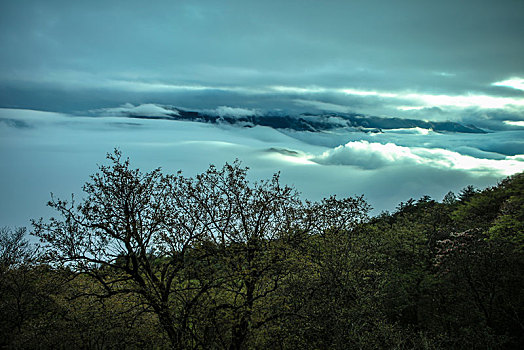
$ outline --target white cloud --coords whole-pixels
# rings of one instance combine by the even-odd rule
[[[522,131],[515,130],[483,135],[441,134],[419,130],[395,130],[387,133],[371,134],[341,130],[332,133],[282,132],[266,127],[240,128],[229,125],[218,125],[172,120],[127,119],[116,113],[113,117],[102,111],[97,118],[35,111],[0,109],[0,119],[13,119],[30,124],[30,128],[18,128],[11,123],[0,123],[0,159],[3,165],[0,191],[9,201],[0,201],[0,224],[5,225],[28,225],[29,219],[50,215],[45,206],[51,191],[60,197],[67,197],[71,192],[80,193],[82,185],[96,169],[96,164],[104,163],[104,155],[115,147],[121,148],[125,155],[130,157],[133,165],[145,171],[161,166],[167,174],[182,169],[185,175],[192,176],[203,171],[212,163],[218,166],[239,157],[250,170],[250,176],[254,179],[267,178],[277,171],[281,171],[283,183],[294,185],[306,198],[314,200],[333,194],[343,196],[364,194],[377,210],[392,209],[402,200],[427,194],[439,199],[450,190],[458,191],[469,183],[479,187],[495,184],[503,175],[522,170],[524,162],[523,145],[515,142],[506,145],[505,141],[522,139]],[[506,156],[501,153],[493,154],[493,159],[482,159],[491,155],[478,148],[494,151],[499,148],[518,151],[515,156]],[[131,110],[141,106],[126,105],[118,108]],[[463,149],[466,144],[471,150]]]
[[[345,94],[351,95],[364,96],[374,96],[390,98],[395,98],[399,97],[399,94],[390,92],[378,91],[367,90],[363,90],[348,88],[344,88],[346,89],[340,89],[341,92]]]
[[[347,95],[366,96],[373,96],[404,101],[403,105],[396,107],[401,110],[412,110],[430,107],[451,107],[466,108],[470,107],[489,108],[503,108],[509,106],[515,106],[524,107],[524,98],[501,97],[478,94],[455,95],[437,94],[431,94],[408,92],[396,92],[378,91],[351,89],[340,89],[339,91]],[[411,100],[413,105],[404,105]]]
[[[416,147],[447,149],[461,154],[468,155],[478,158],[498,159],[507,156],[524,153],[524,130],[520,128],[492,132],[484,134],[446,133],[435,132],[430,129],[416,128],[390,129],[384,129],[380,132],[371,132],[367,133],[355,132],[350,128],[343,128],[321,133],[308,133],[286,130],[281,131],[288,135],[309,144],[322,146],[328,148],[334,148],[352,141],[366,140],[371,143],[379,143],[383,144],[392,143],[397,145],[411,148]]]
[[[469,94],[467,95],[447,95],[441,94],[437,95],[413,93],[408,93],[400,96],[404,98],[423,102],[428,107],[457,107],[462,108],[475,107],[492,109],[493,108],[503,108],[509,106],[519,106],[524,107],[524,98],[499,97],[486,95]]]
[[[331,89],[315,86],[300,87],[296,86],[271,86],[268,88],[268,92],[274,91],[275,92],[281,93],[304,94],[308,94],[328,92],[334,89]]]
[[[385,129],[381,132],[386,133],[404,134],[415,135],[424,135],[435,134],[434,130],[417,127],[413,127],[415,128],[407,128],[389,129]]]
[[[300,118],[301,119],[308,121],[315,122],[320,122],[328,124],[336,128],[348,128],[348,122],[342,118],[337,116],[327,115],[301,115]]]
[[[318,164],[310,160],[308,156],[302,152],[293,150],[271,148],[265,152],[267,158],[288,164],[314,165],[318,165]]]
[[[524,127],[524,121],[511,121],[507,120],[503,122],[505,123],[503,124],[512,125],[510,126],[515,126]]]
[[[499,160],[495,159],[483,159],[444,149],[437,148],[409,147],[399,146],[393,143],[384,144],[362,140],[349,142],[324,152],[319,156],[314,156],[310,159],[321,164],[336,165],[351,165],[366,169],[377,169],[390,166],[398,167],[415,165],[456,170],[464,170],[476,173],[498,173],[502,175],[510,175],[524,170],[523,155],[509,156]]]
[[[311,106],[316,108],[338,112],[347,112],[378,113],[380,114],[410,112],[427,108],[436,107],[460,110],[467,108],[502,109],[512,109],[524,110],[524,98],[511,96],[499,96],[476,92],[457,94],[433,94],[414,90],[394,89],[365,89],[349,86],[337,88],[326,85],[276,85],[266,84],[262,81],[247,85],[241,82],[228,84],[197,82],[190,84],[183,79],[179,80],[162,79],[154,75],[146,73],[131,75],[120,72],[113,75],[96,74],[78,70],[56,69],[38,71],[37,73],[19,72],[0,77],[5,81],[10,82],[16,81],[31,85],[46,84],[50,86],[57,86],[71,90],[101,90],[110,92],[131,93],[150,95],[192,95],[222,93],[222,101],[216,104],[236,104],[242,101],[244,96],[259,96],[263,102],[256,108],[270,108],[274,107],[265,98],[275,97],[275,100],[292,98],[300,104],[306,106],[309,98],[315,99]],[[507,80],[493,83],[494,86],[504,86],[524,90],[524,78],[512,78]],[[225,66],[215,67],[217,71],[224,72]],[[238,74],[255,74],[248,69],[251,73],[242,72]],[[172,103],[166,98],[163,103]],[[479,86],[481,91],[486,86]],[[358,105],[365,104],[365,109]]]
[[[491,85],[496,86],[501,86],[508,87],[519,90],[523,90],[524,92],[524,78],[519,78],[515,77],[502,81],[496,82]]]
[[[109,79],[101,86],[105,88],[121,89],[119,90],[138,92],[165,92],[188,91],[203,91],[208,90],[213,88],[208,86],[194,85],[190,85],[170,84],[158,82],[149,82],[128,80],[116,79]]]
[[[49,122],[56,122],[57,120],[61,120],[67,115],[60,113],[43,111],[20,109],[0,108],[0,118],[22,120],[28,122],[40,122],[44,123]]]
[[[219,106],[219,107],[214,110],[214,111],[218,116],[223,117],[237,117],[235,118],[250,116],[257,115],[260,113],[256,110],[252,109],[240,108],[225,106]]]
[[[393,105],[400,104],[394,108],[404,111],[417,110],[426,108],[437,107],[470,108],[472,107],[490,109],[500,109],[513,106],[520,108],[524,107],[524,98],[504,97],[473,93],[459,95],[437,94],[432,94],[409,91],[395,91],[365,90],[353,88],[328,88],[316,86],[301,87],[295,86],[272,86],[268,88],[268,92],[272,91],[280,93],[303,94],[301,95],[316,94],[339,94],[364,98],[378,98],[387,100]],[[524,87],[524,79],[520,80],[515,79],[511,81],[512,87],[520,89],[522,83]],[[317,106],[321,106],[317,100]]]
[[[96,113],[100,113],[107,116],[135,116],[152,117],[156,117],[179,116],[179,111],[172,109],[167,109],[158,105],[152,104],[142,104],[137,106],[128,103],[116,108],[108,108],[100,110],[95,111]]]
[[[391,143],[385,144],[375,143],[371,143],[367,141],[353,141],[346,144],[338,146],[333,149],[324,152],[319,156],[311,158],[320,164],[335,165],[354,165],[366,169],[375,169],[390,165],[394,163],[399,164],[399,162],[413,164],[418,162],[419,157],[415,155],[406,147],[401,147]]]

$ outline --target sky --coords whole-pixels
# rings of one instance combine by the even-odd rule
[[[0,0],[0,139],[1,182],[0,225],[27,225],[28,218],[42,215],[49,192],[76,193],[112,148],[119,147],[140,167],[150,169],[160,166],[169,171],[183,170],[193,174],[203,171],[211,163],[221,164],[239,158],[250,167],[254,178],[268,176],[277,170],[306,197],[316,199],[333,194],[346,195],[365,194],[375,210],[391,210],[399,201],[427,194],[439,199],[450,189],[457,191],[468,183],[480,187],[494,184],[501,178],[524,169],[524,0],[406,1],[307,1],[118,1]],[[133,109],[162,114],[165,105],[224,113],[344,113],[455,122],[482,127],[488,134],[440,134],[430,130],[395,130],[373,135],[343,130],[330,133],[305,133],[257,127],[250,129],[178,121],[130,120],[124,112]]]
[[[515,104],[521,111],[524,86],[524,20],[524,2],[520,0],[406,1],[312,1],[308,0],[266,1],[140,1],[67,1],[1,0],[0,18],[0,76],[2,92],[0,103],[6,107],[69,111],[82,110],[93,106],[106,107],[111,104],[159,102],[200,108],[203,98],[206,104],[248,104],[267,108],[304,101],[333,103],[367,113],[370,108],[374,111],[405,113],[395,107],[505,107]],[[425,112],[431,117],[438,117],[435,113]]]

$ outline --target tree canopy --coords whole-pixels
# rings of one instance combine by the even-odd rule
[[[278,173],[265,181],[249,182],[247,169],[238,161],[219,168],[212,166],[192,179],[180,173],[166,175],[159,169],[144,173],[132,167],[117,149],[83,187],[84,196],[66,200],[52,197],[48,205],[56,210],[57,218],[34,220],[31,233],[42,240],[38,249],[25,241],[25,228],[0,230],[0,311],[7,316],[0,323],[0,348],[68,348],[243,349],[276,348],[284,349],[409,348],[520,348],[524,346],[524,232],[524,174],[516,174],[493,187],[482,190],[467,187],[457,196],[449,192],[441,203],[426,196],[399,204],[395,212],[369,217],[370,207],[362,197],[339,198],[332,196],[316,202],[303,201],[293,188],[281,184]]]

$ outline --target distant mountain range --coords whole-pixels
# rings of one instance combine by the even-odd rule
[[[185,109],[162,106],[167,110],[172,112],[162,116],[152,116],[130,112],[127,116],[133,118],[181,120],[216,124],[220,123],[240,126],[244,127],[265,126],[277,129],[286,129],[300,131],[320,132],[344,128],[364,132],[381,132],[382,130],[395,129],[417,128],[430,129],[436,132],[471,133],[485,133],[487,132],[471,124],[466,125],[451,121],[439,122],[387,117],[367,116],[354,113],[334,113],[312,114],[307,113],[298,115],[259,114],[235,116],[231,115],[221,115],[211,112],[194,111]]]

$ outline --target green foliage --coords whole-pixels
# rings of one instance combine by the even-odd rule
[[[218,169],[213,166],[194,178],[162,174],[160,170],[144,173],[132,168],[117,150],[84,187],[87,196],[79,203],[52,198],[50,204],[62,218],[34,222],[34,233],[43,240],[40,250],[26,243],[23,229],[0,231],[0,313],[8,316],[0,319],[0,348],[170,349],[297,349],[358,349],[524,348],[524,174],[518,174],[482,191],[467,186],[458,197],[449,192],[441,204],[427,196],[399,204],[396,211],[369,218],[369,206],[362,197],[340,199],[333,196],[317,202],[302,202],[294,190],[280,184],[278,174],[265,181],[249,183],[246,169],[236,162]]]
[[[489,236],[493,239],[506,240],[517,247],[521,252],[524,248],[524,174],[518,174],[503,181],[500,187],[504,190],[503,202],[501,205],[498,215],[489,229]]]

